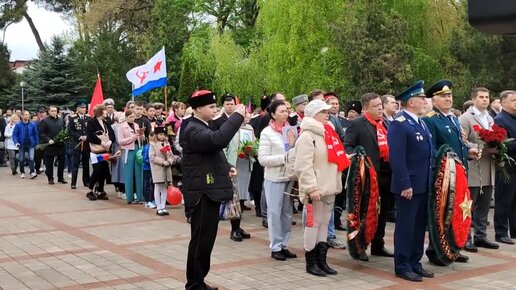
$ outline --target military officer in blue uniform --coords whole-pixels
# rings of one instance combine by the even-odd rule
[[[433,99],[433,110],[429,112],[423,120],[433,137],[434,155],[441,146],[445,144],[449,145],[457,155],[458,159],[468,168],[468,157],[475,158],[479,151],[475,148],[468,149],[462,137],[462,130],[458,119],[452,112],[453,101],[452,88],[452,82],[448,80],[441,80],[432,85],[426,92],[426,96]],[[437,258],[431,242],[425,252],[430,262],[437,265],[444,266]],[[456,262],[466,263],[469,259],[468,257],[460,254]]]
[[[429,130],[421,119],[424,113],[426,96],[423,87],[424,81],[419,81],[395,98],[401,102],[403,109],[401,113],[391,124],[388,131],[389,158],[392,171],[392,181],[391,188],[396,200],[396,225],[394,235],[394,249],[395,271],[396,276],[409,281],[420,282],[422,277],[431,278],[435,275],[424,269],[420,263],[424,250],[425,229],[427,222],[427,201],[430,184],[433,144],[432,137]]]
[[[79,165],[82,163],[82,181],[84,186],[88,187],[90,179],[89,168],[90,153],[89,146],[86,135],[86,128],[87,122],[91,120],[91,117],[86,114],[88,103],[85,99],[81,99],[76,102],[76,113],[69,116],[68,123],[68,130],[73,151],[72,160],[72,173],[71,188],[76,189]]]

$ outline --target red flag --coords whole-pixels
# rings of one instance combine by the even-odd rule
[[[98,75],[92,98],[90,103],[89,108],[88,114],[91,116],[93,116],[93,111],[96,106],[103,103],[104,100],[103,95],[101,81],[100,75]]]
[[[240,104],[240,100],[239,100],[238,96],[235,96],[235,105],[239,105]]]

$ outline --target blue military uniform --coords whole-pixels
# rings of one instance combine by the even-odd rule
[[[392,180],[391,189],[396,199],[396,226],[394,236],[395,274],[410,281],[420,281],[423,272],[429,273],[422,269],[420,261],[423,255],[425,231],[427,220],[427,202],[430,183],[433,146],[432,137],[429,130],[420,118],[404,110],[390,125],[388,132],[389,158],[392,171]],[[395,98],[396,100],[407,101],[411,98],[424,96],[423,81],[420,81]],[[411,200],[401,196],[401,192],[410,188],[414,191]]]

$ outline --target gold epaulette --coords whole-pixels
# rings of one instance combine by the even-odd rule
[[[432,110],[433,111],[431,111],[425,116],[428,117],[432,117],[436,115],[437,113],[436,112]]]
[[[395,119],[395,120],[399,122],[403,122],[407,120],[406,119],[404,116],[400,116]]]

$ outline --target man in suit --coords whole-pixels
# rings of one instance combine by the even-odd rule
[[[498,249],[499,245],[487,239],[487,222],[495,180],[495,164],[491,154],[497,153],[496,148],[491,148],[485,145],[474,128],[475,125],[485,129],[491,129],[494,122],[488,111],[489,103],[489,90],[483,87],[473,88],[471,95],[473,102],[473,106],[468,109],[460,118],[460,124],[468,146],[479,148],[481,158],[468,161],[468,182],[469,188],[473,202],[472,206],[472,210],[474,229],[474,238],[470,236],[465,247],[465,251],[477,252],[479,247],[491,249]]]
[[[423,257],[425,230],[427,223],[427,202],[430,183],[433,144],[431,135],[421,119],[425,108],[425,100],[426,96],[423,87],[423,81],[419,81],[395,98],[401,102],[404,109],[401,113],[390,125],[387,138],[389,151],[389,159],[392,171],[392,177],[391,190],[395,196],[396,202],[396,225],[394,235],[394,260],[396,276],[409,281],[418,282],[422,281],[422,277],[433,278],[434,274],[424,269],[419,261]]]
[[[71,189],[76,189],[76,186],[78,175],[79,164],[82,164],[82,181],[84,186],[88,188],[90,179],[89,168],[90,152],[87,140],[86,128],[87,122],[91,120],[91,116],[86,115],[86,112],[88,103],[85,99],[81,99],[76,102],[76,114],[72,114],[69,116],[68,129],[73,150],[72,167],[72,172]]]
[[[495,191],[495,201],[494,224],[496,236],[496,241],[507,244],[514,245],[514,243],[511,239],[516,239],[516,181],[516,164],[505,164],[508,173],[511,181],[506,183],[497,171]],[[494,118],[494,122],[498,125],[506,129],[508,133],[508,138],[516,138],[516,91],[512,90],[507,90],[500,93],[500,97],[503,107],[502,111]],[[511,157],[516,160],[516,140],[512,140],[508,145],[508,150],[507,154]]]
[[[451,147],[459,159],[467,168],[468,164],[468,154],[473,158],[477,158],[478,150],[475,148],[468,149],[462,137],[460,124],[458,119],[452,112],[453,101],[452,90],[452,82],[448,80],[441,80],[432,85],[426,92],[426,96],[433,99],[433,110],[429,112],[423,120],[431,133],[435,152],[442,146],[446,144]],[[426,252],[427,257],[433,264],[446,266],[438,260],[432,243],[430,242]],[[464,263],[468,261],[468,256],[460,255],[455,261]]]
[[[381,199],[380,213],[378,219],[378,226],[373,240],[371,244],[371,254],[376,256],[393,257],[393,254],[384,247],[384,241],[386,221],[390,203],[393,197],[389,186],[390,185],[391,173],[389,162],[389,150],[387,140],[387,130],[383,123],[383,108],[382,101],[379,95],[374,93],[367,93],[361,96],[361,103],[364,114],[356,119],[352,120],[344,139],[345,148],[347,154],[353,154],[356,147],[360,146],[364,147],[367,155],[373,162],[377,177]],[[369,257],[365,254],[359,258],[362,260],[367,261]]]
[[[189,244],[186,270],[187,282],[185,288],[189,290],[204,290],[219,289],[207,285],[204,280],[210,268],[211,253],[216,239],[219,220],[219,211],[221,202],[231,200],[233,196],[233,185],[230,177],[237,174],[236,169],[230,166],[226,159],[223,150],[238,131],[244,119],[245,109],[243,105],[236,106],[235,113],[216,131],[209,125],[216,113],[216,96],[210,91],[202,90],[194,93],[189,99],[189,103],[195,114],[181,132],[179,141],[183,150],[182,164],[183,168],[183,185],[185,206],[191,208],[191,239]]]

